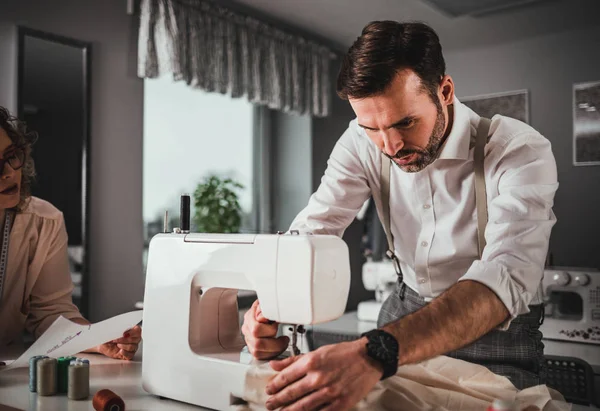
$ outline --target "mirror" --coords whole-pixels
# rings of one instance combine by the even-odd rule
[[[71,273],[74,285],[73,300],[84,316],[88,316],[88,257],[89,157],[90,56],[91,44],[26,28],[18,27],[18,86],[17,105],[18,117],[26,122],[29,128],[37,132],[39,137],[33,148],[33,158],[35,162],[37,176],[32,188],[32,195],[49,201],[63,213],[69,240],[68,249]]]

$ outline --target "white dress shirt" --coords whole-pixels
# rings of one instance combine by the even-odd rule
[[[512,315],[500,328],[506,329],[514,317],[529,312],[528,305],[541,303],[541,282],[551,231],[556,219],[552,209],[554,196],[558,187],[556,166],[550,142],[528,125],[514,119],[498,115],[492,118],[489,141],[486,146],[484,168],[488,207],[488,222],[485,232],[486,243],[481,260],[478,256],[473,154],[470,142],[475,135],[480,116],[454,98],[454,125],[436,160],[420,172],[408,174],[392,163],[390,179],[390,215],[395,251],[400,263],[406,285],[428,300],[436,297],[460,280],[473,280],[484,284],[496,293]],[[381,218],[380,172],[381,166],[381,152],[354,119],[334,147],[319,188],[311,197],[306,208],[299,213],[289,228],[306,233],[342,235],[366,200],[372,195]]]

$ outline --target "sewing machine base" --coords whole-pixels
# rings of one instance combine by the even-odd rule
[[[142,385],[145,391],[154,395],[196,405],[202,404],[204,406],[219,410],[226,410],[232,405],[240,403],[244,390],[245,377],[248,369],[257,363],[244,364],[236,361],[215,358],[214,361],[206,361],[206,357],[202,364],[203,372],[199,373],[189,367],[175,366],[167,361],[143,361],[142,366],[142,372],[145,376]],[[226,386],[222,381],[227,381]]]

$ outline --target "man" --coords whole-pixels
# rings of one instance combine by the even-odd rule
[[[382,173],[385,169],[385,154],[394,164],[389,171],[389,203],[393,258],[398,260],[401,270],[397,287],[380,311],[379,329],[355,341],[326,346],[308,354],[270,363],[279,374],[267,385],[267,408],[340,410],[350,408],[369,392],[378,380],[393,375],[399,365],[417,363],[442,354],[485,365],[494,372],[508,377],[518,389],[544,383],[543,350],[539,328],[542,312],[540,286],[551,229],[556,220],[551,208],[558,184],[555,162],[549,142],[531,127],[513,119],[495,115],[482,141],[487,137],[483,173],[486,189],[483,203],[487,206],[486,245],[479,257],[473,145],[479,126],[487,123],[455,98],[452,78],[446,74],[440,43],[434,31],[424,23],[370,22],[347,53],[338,78],[338,94],[349,101],[356,115],[334,148],[320,186],[291,227],[304,232],[342,235],[363,203],[372,194],[381,217],[384,213]],[[243,331],[253,356],[264,359],[276,356],[287,347],[287,337],[274,338],[278,327],[262,316],[257,302],[246,315]]]

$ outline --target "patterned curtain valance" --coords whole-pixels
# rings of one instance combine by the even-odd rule
[[[325,117],[330,112],[331,94],[330,62],[335,56],[329,48],[303,38],[287,33],[261,21],[230,10],[211,1],[199,0],[142,0],[139,37],[138,76],[145,78],[155,78],[171,72],[175,81],[185,81],[188,85],[208,91],[229,94],[233,97],[246,96],[249,101],[283,111]]]

